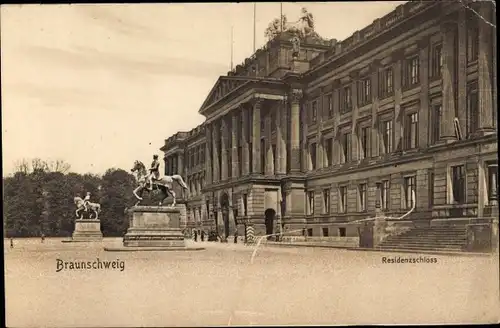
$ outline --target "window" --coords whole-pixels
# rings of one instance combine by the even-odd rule
[[[275,110],[272,110],[270,115],[271,125],[271,131],[275,131],[277,127],[276,112]]]
[[[311,170],[315,170],[316,168],[316,147],[317,147],[315,142],[314,142],[310,144],[310,152],[309,150],[310,156],[311,166]]]
[[[404,61],[403,72],[402,71],[403,82],[402,80],[403,87],[407,89],[413,87],[419,83],[419,59],[418,55],[413,57],[409,58]]]
[[[307,194],[307,203],[308,215],[313,215],[314,213],[314,191],[308,191]]]
[[[272,147],[272,151],[273,167],[273,172],[276,172],[277,171],[276,162],[277,164],[276,155],[276,145],[273,144]]]
[[[339,236],[341,237],[345,237],[346,235],[346,228],[344,227],[340,228],[338,228],[339,230]]]
[[[324,212],[325,214],[329,214],[330,212],[330,189],[324,189],[323,192],[323,198]]]
[[[346,163],[351,161],[351,133],[344,133],[341,140],[342,142],[342,152],[341,157],[342,163]]]
[[[360,212],[366,211],[366,202],[367,188],[367,184],[360,184],[358,187],[359,199],[358,197],[359,202],[358,203],[359,207],[358,208]]]
[[[393,147],[393,123],[392,119],[390,120],[382,121],[381,124],[381,136],[382,134],[381,154],[388,154],[392,153]]]
[[[348,112],[352,110],[352,90],[351,85],[350,85],[343,87],[340,91],[340,112],[343,114]]]
[[[429,195],[429,205],[432,206],[434,205],[434,181],[435,177],[434,176],[434,172],[431,170],[429,170],[428,173],[428,177]]]
[[[324,140],[324,148],[326,155],[326,166],[329,167],[333,165],[333,138],[329,138]]]
[[[379,90],[379,96],[381,99],[386,98],[392,95],[393,93],[393,73],[392,66],[381,71],[379,74],[380,82],[379,80],[380,85]]]
[[[329,229],[327,227],[323,227],[322,230],[323,237],[328,237],[329,235]]]
[[[390,189],[389,181],[385,180],[377,184],[378,194],[378,199],[379,207],[384,210],[387,210],[389,207],[389,195]]]
[[[307,231],[307,235],[308,237],[312,237],[313,235],[313,229],[312,228],[308,228]]]
[[[498,187],[498,163],[496,160],[495,162],[491,162],[487,163],[487,175],[488,179],[487,183],[488,197],[488,205],[498,205],[498,191],[497,193]]]
[[[248,198],[247,194],[243,194],[243,204],[244,212],[244,216],[247,216],[248,214],[248,210],[247,212],[248,206]]]
[[[359,152],[359,158],[360,160],[371,157],[370,156],[369,149],[369,144],[370,140],[369,135],[370,137],[370,128],[368,127],[362,127],[361,129],[360,127],[359,143],[360,147]]]
[[[467,31],[467,62],[470,63],[475,61],[478,59],[479,37],[479,30],[477,24],[474,24],[468,28]],[[470,22],[472,22],[475,20],[471,19],[466,21]]]
[[[431,108],[432,111],[431,116],[431,143],[433,144],[437,143],[440,139],[440,128],[442,112],[442,105],[440,104],[433,104]]]
[[[312,102],[311,108],[311,112],[310,123],[313,124],[317,122],[317,115],[318,107],[318,103],[316,100]]]
[[[261,159],[261,173],[264,174],[265,174],[266,162],[266,144],[265,139],[261,139],[260,151]]]
[[[413,113],[406,116],[405,139],[406,149],[413,149],[417,147],[418,133],[418,113]],[[451,121],[450,124],[452,124]]]
[[[238,171],[240,176],[244,175],[243,174],[243,164],[242,151],[242,146],[239,146],[237,152],[238,150]]]
[[[334,113],[333,104],[333,99],[331,94],[325,96],[325,102],[328,115],[328,118],[332,118]]]
[[[342,213],[347,213],[347,188],[346,186],[342,186],[340,187],[339,188],[339,212]]]
[[[466,127],[467,138],[469,138],[478,130],[479,116],[478,118],[479,112],[479,101],[478,94],[477,83],[473,83],[466,88],[468,88],[467,93],[467,107],[466,111],[467,121],[467,129]]]
[[[371,103],[372,99],[371,98],[371,78],[366,78],[358,82],[358,106],[363,106],[367,104]]]
[[[465,182],[465,165],[460,165],[451,167],[451,182],[452,194],[451,192],[452,199],[452,203],[457,204],[464,204],[465,202],[466,187]]]
[[[249,159],[249,168],[250,172],[253,172],[253,153],[252,149],[253,145],[251,141],[250,143],[249,141],[248,146],[249,151],[247,151]]]
[[[206,161],[205,158],[205,147],[206,146],[202,145],[200,151],[200,156],[202,165],[203,163],[204,165]]]
[[[413,207],[414,203],[414,196],[416,192],[416,181],[415,176],[411,176],[409,177],[405,177],[403,186],[404,190],[404,197],[405,205],[406,209],[410,209]]]
[[[431,77],[435,78],[439,78],[441,75],[441,71],[443,64],[442,48],[442,44],[437,44],[433,46],[431,57],[432,55],[431,68]]]

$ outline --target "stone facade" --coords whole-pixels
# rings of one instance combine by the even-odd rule
[[[189,193],[179,200],[186,205],[188,228],[209,230],[217,228],[221,236],[232,235],[237,227],[241,237],[246,226],[253,226],[257,235],[304,229],[296,233],[316,237],[358,236],[357,227],[346,223],[381,214],[391,216],[403,215],[415,202],[415,210],[406,220],[419,220],[493,217],[498,214],[497,179],[496,30],[482,21],[458,2],[408,2],[341,42],[331,41],[329,45],[302,40],[298,58],[292,58],[290,36],[283,32],[226,76],[220,77],[199,111],[206,119],[202,125],[189,132],[180,132],[164,141],[165,174],[181,173],[189,185]],[[476,2],[469,5],[494,21],[492,3]]]

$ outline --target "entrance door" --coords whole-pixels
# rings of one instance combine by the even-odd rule
[[[224,240],[228,240],[227,239],[229,235],[229,196],[225,193],[224,193],[221,198],[220,205],[221,205],[222,219],[224,227]]]
[[[274,220],[276,213],[274,209],[267,209],[265,212],[265,221],[266,231],[266,235],[273,234],[274,222]]]

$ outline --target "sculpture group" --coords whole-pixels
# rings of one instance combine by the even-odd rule
[[[157,190],[161,193],[162,197],[159,203],[159,207],[169,195],[174,199],[170,207],[175,207],[176,203],[176,194],[173,189],[173,184],[174,182],[178,184],[184,189],[188,189],[188,188],[181,175],[176,174],[171,176],[166,175],[162,177],[160,177],[158,156],[154,154],[152,163],[148,173],[145,165],[141,161],[137,160],[135,161],[131,171],[136,174],[136,177],[138,184],[137,188],[132,192],[137,199],[136,207],[143,199],[142,195],[144,191],[152,192]]]
[[[98,219],[98,214],[100,213],[101,209],[101,204],[97,203],[90,202],[90,192],[87,192],[86,198],[82,199],[82,198],[78,196],[74,197],[74,202],[77,208],[75,212],[76,217],[80,218],[78,219],[83,219],[83,217],[80,213],[83,211],[89,214],[89,219],[99,220]],[[96,216],[92,217],[92,212]],[[89,213],[89,209],[91,212]]]

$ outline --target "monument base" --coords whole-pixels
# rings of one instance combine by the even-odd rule
[[[167,250],[199,250],[200,248],[193,249],[187,247],[180,226],[180,210],[176,208],[156,206],[135,206],[130,211],[132,214],[127,232],[123,238],[123,247],[116,248],[106,247],[105,250],[110,251],[141,251],[152,250],[156,251]]]
[[[100,220],[90,219],[79,219],[75,221],[75,229],[72,236],[72,239],[67,241],[63,240],[63,242],[94,242],[103,240],[103,235],[100,229]]]

